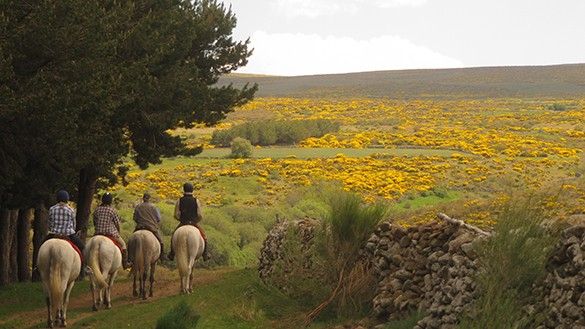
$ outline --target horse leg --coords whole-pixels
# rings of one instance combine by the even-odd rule
[[[189,279],[189,283],[188,290],[189,294],[192,293],[193,280],[194,276],[194,270],[192,267],[190,270]]]
[[[92,295],[93,305],[92,310],[97,312],[98,308],[96,294],[96,286],[93,275],[92,274],[90,284]],[[99,294],[99,291],[98,292]]]
[[[53,316],[51,312],[51,302],[49,297],[46,297],[46,303],[48,311],[48,317],[47,324],[48,328],[53,328]]]
[[[117,271],[110,275],[108,282],[108,286],[106,288],[106,297],[105,295],[106,307],[107,309],[111,309],[112,305],[111,304],[111,289],[113,285],[115,278],[117,274]]]
[[[105,288],[101,288],[99,291],[99,306],[103,306],[104,304],[104,298],[105,292]]]
[[[145,270],[144,270],[141,276],[140,284],[141,294],[142,299],[145,300],[147,299],[146,290],[147,271]]]
[[[66,315],[71,291],[74,285],[75,281],[74,280],[68,283],[68,284],[65,292],[63,305],[61,311],[61,320],[62,320],[61,324],[62,328],[67,326],[66,321]]]
[[[155,280],[154,275],[155,274],[156,262],[151,266],[150,271],[150,286],[149,297],[153,297],[153,284]]]
[[[137,284],[136,285],[137,276],[136,272],[134,272],[133,277],[133,295],[134,297],[138,297]]]

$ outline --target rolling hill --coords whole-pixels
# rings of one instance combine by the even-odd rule
[[[585,96],[585,64],[566,64],[550,66],[483,67],[473,68],[382,71],[339,74],[284,77],[241,74],[231,74],[221,79],[220,84],[232,83],[238,86],[248,83],[259,83],[258,97],[282,97],[286,96],[299,97],[381,97],[404,98],[468,98],[475,97],[562,98],[579,98]]]

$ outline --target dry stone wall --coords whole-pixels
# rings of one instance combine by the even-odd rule
[[[286,251],[284,247],[285,239],[293,233],[301,245],[301,251],[309,249],[314,237],[314,231],[318,221],[308,218],[299,220],[291,221],[279,221],[269,232],[264,242],[260,252],[259,265],[258,269],[260,278],[266,283],[275,284],[271,279],[275,274],[276,266],[281,265],[286,272],[286,266],[283,266],[283,261]],[[311,259],[306,257],[304,267],[311,267]],[[286,286],[282,285],[277,287],[286,291]],[[286,282],[286,280],[278,280],[278,282]],[[288,275],[285,271],[282,275]]]
[[[544,281],[543,287],[539,287],[543,299],[539,301],[535,309],[544,312],[546,319],[543,325],[537,327],[541,329],[550,328],[585,329],[585,224],[570,227],[562,232],[561,238],[547,264],[548,273]]]
[[[372,257],[379,282],[373,304],[374,315],[383,321],[399,319],[417,310],[426,310],[427,315],[417,324],[416,328],[448,328],[454,326],[459,315],[471,305],[476,293],[476,286],[472,279],[477,269],[477,257],[471,244],[489,234],[470,227],[455,220],[441,220],[432,223],[406,228],[387,222],[379,226],[366,245],[366,250]]]
[[[478,293],[474,278],[479,269],[478,256],[473,245],[488,238],[491,234],[441,214],[436,222],[405,228],[390,222],[382,223],[371,236],[363,250],[364,256],[369,257],[378,280],[377,292],[372,302],[373,316],[381,323],[404,317],[416,310],[424,312],[424,318],[416,324],[415,329],[439,328],[456,328],[458,318],[471,308]],[[561,238],[547,264],[547,275],[542,285],[534,288],[535,304],[527,307],[527,312],[538,312],[546,317],[546,321],[537,329],[562,328],[585,329],[585,225],[575,225],[563,231]],[[269,282],[273,272],[275,261],[283,258],[283,242],[289,229],[294,227],[301,242],[310,245],[317,226],[314,220],[304,220],[290,222],[281,222],[272,229],[263,245],[260,258],[259,275],[265,282]]]

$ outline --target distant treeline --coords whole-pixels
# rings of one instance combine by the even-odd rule
[[[217,130],[213,132],[211,143],[218,146],[228,147],[234,138],[239,137],[247,139],[254,145],[259,145],[263,146],[272,145],[288,145],[296,143],[310,137],[321,137],[328,133],[337,132],[341,125],[335,121],[324,119],[316,119],[314,120],[295,120],[291,121],[265,120],[253,122],[249,122],[234,126],[226,130]]]

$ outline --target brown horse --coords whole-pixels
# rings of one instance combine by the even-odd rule
[[[84,256],[90,269],[89,273],[91,281],[91,286],[93,301],[93,310],[97,312],[99,304],[103,304],[107,309],[111,309],[111,289],[118,271],[122,266],[122,258],[120,250],[110,238],[100,235],[96,235],[89,240],[84,251]]]
[[[39,250],[37,262],[43,286],[44,291],[47,296],[46,300],[48,315],[48,327],[52,329],[55,324],[65,327],[66,323],[67,308],[70,294],[76,279],[79,275],[81,266],[81,260],[79,255],[69,242],[62,239],[49,239],[42,244]]]
[[[195,262],[202,254],[204,249],[205,243],[199,230],[195,226],[189,225],[185,225],[178,228],[174,233],[172,239],[172,244],[175,250],[177,265],[181,279],[181,292],[189,295],[192,291],[192,287]]]
[[[133,294],[136,298],[139,294],[137,290],[136,281],[138,276],[140,287],[140,295],[143,299],[147,299],[146,292],[146,283],[147,275],[150,274],[150,284],[149,297],[153,297],[153,288],[155,268],[160,255],[160,244],[152,232],[145,230],[138,230],[132,234],[128,242],[128,251],[129,259],[132,263],[131,273],[133,274]]]

